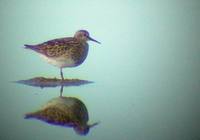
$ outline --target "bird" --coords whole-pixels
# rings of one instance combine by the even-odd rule
[[[78,30],[74,35],[73,37],[67,37],[54,39],[35,45],[31,45],[25,44],[25,49],[29,49],[34,51],[40,55],[47,63],[51,64],[61,69],[60,70],[61,79],[64,80],[62,69],[68,67],[74,67],[78,66],[82,64],[86,58],[88,54],[89,46],[87,42],[87,41],[91,41],[101,44],[100,42],[92,38],[87,30]]]
[[[85,105],[80,99],[73,97],[67,97],[61,96],[63,97],[58,97],[54,98],[49,101],[38,110],[36,111],[25,114],[25,119],[35,119],[40,120],[47,123],[54,125],[69,127],[72,127],[75,131],[76,133],[80,135],[84,135],[88,134],[89,130],[95,126],[99,124],[99,122],[91,123],[93,124],[88,124],[89,118],[87,107]]]

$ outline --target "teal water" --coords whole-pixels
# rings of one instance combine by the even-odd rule
[[[0,128],[0,139],[7,140],[19,139],[22,140],[53,140],[57,139],[62,140],[78,140],[80,139],[87,140],[196,140],[200,139],[200,74],[200,38],[200,0],[194,0],[100,0],[87,0],[83,1],[77,0],[36,0],[32,1],[22,0],[0,0],[0,62],[1,66],[0,71],[0,108],[1,112],[0,119],[1,123]],[[35,53],[31,51],[23,49],[23,44],[37,44],[51,39],[68,36],[72,36],[78,29],[86,29],[90,32],[91,36],[103,43],[100,45],[89,41],[90,47],[89,54],[86,60],[81,66],[74,68],[68,68],[64,69],[64,76],[67,78],[77,78],[85,80],[94,81],[94,83],[85,85],[78,87],[64,87],[63,96],[67,96],[79,98],[87,107],[89,115],[89,122],[93,123],[99,121],[101,123],[89,131],[88,135],[84,136],[77,135],[72,129],[47,124],[37,120],[24,120],[24,114],[38,109],[51,99],[59,96],[60,87],[43,89],[12,83],[12,81],[22,80],[40,76],[49,77],[59,77],[59,69],[46,63]]]

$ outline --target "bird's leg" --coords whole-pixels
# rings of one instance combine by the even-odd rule
[[[62,80],[64,80],[62,69],[63,68],[60,68],[60,72]]]
[[[63,89],[63,85],[61,85],[60,93],[60,97],[62,97]]]

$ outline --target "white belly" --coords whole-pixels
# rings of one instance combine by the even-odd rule
[[[60,68],[69,67],[74,67],[75,65],[75,63],[73,59],[69,58],[59,57],[55,58],[51,58],[47,57],[44,55],[40,55],[47,63],[51,64]]]

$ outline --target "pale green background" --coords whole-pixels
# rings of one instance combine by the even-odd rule
[[[0,139],[5,140],[11,140],[15,139],[24,140],[78,140],[80,139],[87,140],[196,140],[200,139],[200,24],[200,0],[98,0],[0,0],[0,99]],[[28,112],[35,110],[52,98],[59,95],[59,88],[42,89],[15,84],[10,82],[13,81],[31,78],[38,76],[54,77],[59,75],[60,70],[46,63],[35,53],[31,51],[23,49],[23,44],[36,44],[50,39],[67,36],[73,36],[74,32],[80,29],[87,29],[93,37],[103,43],[100,45],[90,42],[90,49],[89,54],[85,62],[80,67],[64,69],[64,75],[68,78],[77,78],[95,81],[94,84],[87,85],[80,87],[70,87],[64,89],[64,95],[79,97],[88,107],[90,118],[90,122],[101,121],[101,124],[91,130],[87,136],[83,137],[76,135],[72,129],[49,125],[40,121],[32,120],[24,120],[23,115]]]

